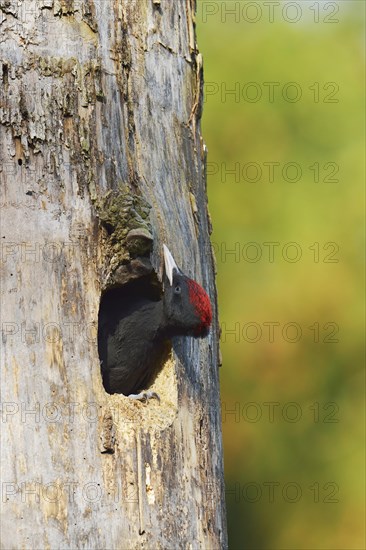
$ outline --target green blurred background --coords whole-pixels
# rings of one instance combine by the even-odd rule
[[[205,92],[203,131],[208,148],[208,193],[214,229],[212,240],[216,252],[223,362],[221,380],[229,541],[230,549],[307,549],[365,549],[364,488],[364,272],[364,37],[364,1],[310,2],[221,2],[198,0],[197,25],[199,47],[204,56]],[[275,163],[272,177],[268,163]],[[275,83],[271,97],[269,81]]]

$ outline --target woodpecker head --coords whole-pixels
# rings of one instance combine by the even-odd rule
[[[168,324],[168,328],[173,335],[190,335],[198,338],[207,336],[212,320],[212,312],[210,300],[207,294],[204,290],[198,283],[184,275],[177,266],[167,246],[163,244],[166,276],[167,279],[164,294],[164,309]]]

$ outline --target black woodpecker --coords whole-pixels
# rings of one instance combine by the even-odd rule
[[[158,396],[152,392],[144,392],[153,382],[162,367],[170,349],[169,342],[173,336],[192,336],[197,339],[207,336],[212,320],[212,310],[208,295],[198,283],[184,275],[177,266],[167,246],[163,244],[165,268],[164,292],[162,296],[137,295],[129,292],[128,287],[120,293],[120,300],[116,300],[115,295],[105,295],[103,299],[108,301],[100,309],[98,335],[98,343],[104,387],[109,394],[118,393],[145,401],[149,398]]]

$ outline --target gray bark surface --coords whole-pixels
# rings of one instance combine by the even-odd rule
[[[1,303],[2,517],[1,540],[3,549],[58,548],[116,549],[151,548],[226,548],[226,530],[218,370],[218,331],[214,266],[209,240],[210,227],[205,184],[205,148],[200,131],[202,99],[202,60],[196,45],[194,22],[194,0],[22,0],[0,0],[0,172],[1,194]],[[152,389],[160,394],[161,402],[135,403],[120,395],[108,396],[102,385],[96,337],[100,293],[111,284],[124,280],[126,268],[136,269],[127,236],[135,228],[153,236],[151,262],[160,280],[162,275],[162,245],[165,241],[185,273],[200,282],[211,296],[215,317],[209,337],[203,340],[179,339]],[[108,232],[103,221],[117,212],[124,211]]]

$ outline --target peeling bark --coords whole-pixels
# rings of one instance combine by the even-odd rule
[[[2,548],[226,548],[226,536],[218,371],[218,331],[213,259],[209,239],[210,228],[205,183],[205,147],[199,130],[202,107],[202,59],[196,46],[194,23],[194,0],[22,0],[0,0],[0,157],[2,262],[1,269],[2,385]],[[156,281],[162,280],[162,242],[170,247],[178,264],[208,290],[214,307],[214,325],[207,339],[198,341],[188,338],[179,340],[152,388],[160,395],[161,402],[135,403],[120,395],[107,395],[102,384],[96,337],[99,302],[102,290],[154,271]]]

